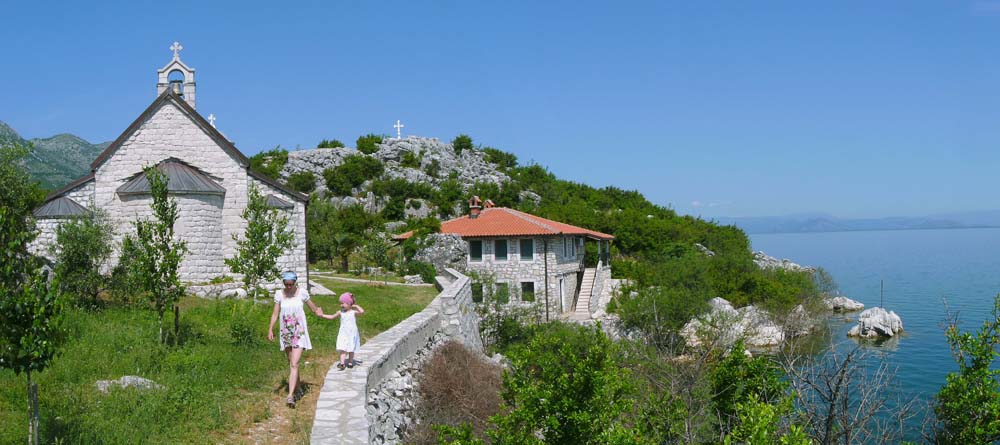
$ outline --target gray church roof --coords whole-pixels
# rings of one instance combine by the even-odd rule
[[[178,194],[207,194],[224,195],[226,190],[204,172],[175,158],[169,158],[159,163],[155,168],[165,174],[168,179],[168,192]],[[119,195],[142,195],[151,193],[149,182],[144,173],[140,172],[116,190]]]
[[[35,217],[40,219],[73,217],[89,215],[90,211],[68,197],[63,196],[51,200],[47,202],[42,206],[36,209],[33,213]]]
[[[267,197],[267,205],[274,208],[281,209],[291,209],[295,206],[291,203],[281,199],[270,193]]]

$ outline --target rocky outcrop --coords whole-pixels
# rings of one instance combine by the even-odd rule
[[[316,191],[326,191],[326,184],[322,174],[325,169],[342,164],[344,159],[351,155],[371,156],[381,161],[385,167],[385,176],[389,178],[401,178],[414,183],[423,183],[436,186],[453,175],[466,190],[479,181],[500,184],[509,181],[510,177],[498,170],[496,165],[487,161],[485,152],[477,150],[464,150],[460,154],[456,154],[451,144],[432,138],[410,136],[401,139],[387,138],[379,146],[379,150],[370,155],[366,155],[352,148],[324,148],[290,151],[285,165],[279,174],[281,181],[287,181],[288,177],[296,172],[311,171],[316,177]],[[404,160],[410,152],[416,160],[416,166],[403,166]],[[528,191],[525,199],[539,200],[538,196]]]
[[[828,298],[824,300],[825,303],[829,309],[835,312],[852,312],[864,309],[864,304],[861,303],[843,296],[836,296],[838,297]]]
[[[780,259],[767,255],[761,251],[753,252],[753,261],[760,269],[779,269],[796,272],[815,272],[816,268],[809,266],[803,266],[786,259]]]
[[[903,331],[903,327],[901,319],[897,314],[892,311],[887,311],[883,308],[879,307],[874,307],[864,311],[859,315],[858,324],[848,332],[848,336],[853,337],[869,338],[892,337]]]
[[[458,235],[454,234],[443,234],[438,233],[428,235],[426,241],[426,247],[419,249],[413,258],[417,261],[432,263],[439,272],[447,268],[452,268],[464,272],[467,266],[468,246],[466,242]]]
[[[708,342],[727,348],[741,340],[749,347],[758,347],[775,346],[781,344],[786,336],[785,329],[773,321],[772,317],[767,312],[752,305],[737,309],[733,307],[731,303],[721,298],[714,298],[708,302],[712,308],[704,315],[693,319],[683,326],[679,333],[686,339],[688,346],[696,347]]]

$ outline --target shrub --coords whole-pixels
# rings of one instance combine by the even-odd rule
[[[508,170],[517,167],[517,156],[513,154],[491,147],[486,147],[482,149],[486,156],[486,161],[495,164],[500,170]]]
[[[405,442],[415,444],[437,444],[437,433],[432,430],[432,425],[445,425],[456,426],[468,424],[473,432],[481,435],[488,425],[487,419],[498,412],[501,404],[500,393],[502,381],[502,368],[488,361],[479,353],[468,349],[459,342],[449,341],[437,348],[423,367],[417,383],[418,400],[415,409],[415,416],[418,422],[412,432],[407,434]]]
[[[346,157],[342,164],[335,167],[327,168],[323,174],[326,181],[328,189],[334,194],[340,196],[346,196],[351,194],[353,188],[358,187],[367,180],[379,178],[384,171],[384,165],[377,159],[369,156],[361,155],[354,155]]]
[[[272,179],[277,180],[281,171],[287,163],[288,155],[287,151],[278,146],[273,149],[257,154],[249,158],[250,164],[250,168]]]
[[[435,283],[435,280],[437,273],[434,265],[427,262],[411,261],[406,264],[406,275],[420,275],[422,280],[426,283]]]
[[[63,222],[56,230],[56,244],[51,248],[56,260],[54,271],[59,280],[58,289],[62,296],[70,301],[82,302],[85,298],[92,304],[96,304],[99,293],[107,282],[107,278],[102,274],[101,269],[105,261],[110,255],[112,250],[111,237],[111,228],[102,214],[94,210],[90,215]]]
[[[398,221],[405,218],[405,199],[400,197],[391,197],[382,210],[380,215],[384,220],[391,221]]]
[[[464,150],[473,150],[473,141],[471,137],[465,134],[461,134],[452,140],[452,145],[454,150],[456,154],[461,154]]]
[[[433,188],[429,184],[423,183],[414,183],[402,178],[374,180],[371,186],[372,192],[379,196],[388,196],[394,198],[401,198],[405,199],[412,198],[430,199],[436,194]]]
[[[400,163],[401,166],[411,168],[420,168],[420,158],[416,154],[411,151],[404,151]]]
[[[1000,371],[992,366],[997,355],[997,350],[1000,345],[1000,294],[995,299],[991,319],[984,322],[977,335],[959,332],[955,318],[949,320],[946,335],[959,371],[950,373],[947,377],[946,384],[940,389],[935,402],[935,412],[940,423],[936,438],[939,443],[951,444],[994,443],[1000,439]]]
[[[317,146],[317,148],[341,148],[346,146],[340,141],[335,139],[328,140],[323,139]]]
[[[441,182],[438,187],[437,191],[430,199],[431,203],[437,208],[441,218],[448,218],[453,216],[454,208],[459,204],[464,201],[463,196],[464,192],[461,184],[458,180],[450,178]]]
[[[316,178],[314,173],[310,171],[300,171],[290,175],[287,182],[292,189],[307,194],[313,192],[316,186]]]
[[[424,172],[429,176],[436,178],[440,175],[440,161],[437,159],[432,159],[430,163],[424,168]]]
[[[383,141],[384,136],[372,134],[370,134],[359,137],[356,142],[356,148],[363,153],[368,154],[375,153],[379,149],[378,145]]]
[[[738,342],[729,352],[712,370],[710,375],[713,391],[713,401],[722,425],[723,432],[729,432],[729,425],[738,424],[738,405],[752,401],[776,405],[784,396],[788,385],[781,370],[766,357],[749,358],[744,353],[743,343]]]

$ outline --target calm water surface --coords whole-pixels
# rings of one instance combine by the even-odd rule
[[[750,235],[753,248],[779,258],[787,258],[800,264],[823,267],[836,279],[842,293],[865,304],[866,308],[878,306],[880,279],[885,281],[885,307],[896,312],[902,318],[905,334],[897,340],[878,346],[866,345],[884,354],[885,359],[898,368],[897,379],[907,393],[923,398],[930,398],[939,390],[947,374],[957,369],[943,333],[943,324],[946,318],[946,307],[960,316],[960,326],[966,330],[976,329],[991,315],[993,299],[1000,291],[1000,229],[965,229],[961,230],[926,230]],[[856,320],[856,312],[849,321],[837,325],[836,339],[842,347],[853,345],[853,340],[846,339],[846,333]]]

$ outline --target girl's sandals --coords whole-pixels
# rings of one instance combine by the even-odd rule
[[[295,400],[293,396],[288,396],[287,400],[286,401],[288,407],[291,408],[295,408],[296,404]]]
[[[353,361],[349,361],[346,366],[348,368],[353,368],[355,366],[355,362]]]
[[[341,371],[345,370],[345,364],[343,363],[338,363],[337,366],[337,368]]]

